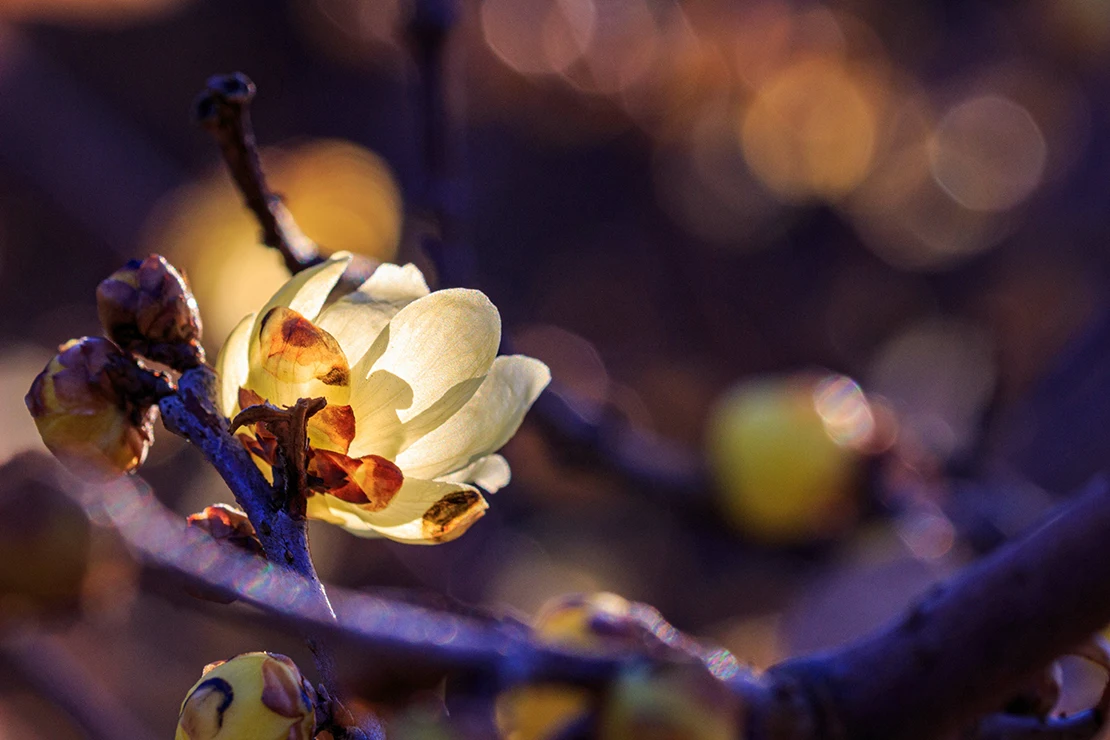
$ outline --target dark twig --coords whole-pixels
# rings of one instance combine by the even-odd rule
[[[961,736],[961,740],[1090,740],[1096,736],[1102,727],[1103,721],[1099,713],[1094,710],[1088,710],[1066,718],[1043,720],[1036,718],[997,714],[986,718],[980,722],[971,730]]]
[[[270,191],[266,183],[249,114],[249,105],[255,94],[255,86],[247,76],[239,72],[211,77],[195,104],[195,118],[217,141],[229,170],[243,197],[245,205],[251,210],[262,226],[262,242],[281,253],[288,269],[294,274],[323,260],[316,245],[302,233],[278,195]]]
[[[153,740],[155,735],[127,710],[69,650],[58,638],[36,631],[24,631],[11,634],[0,642],[0,666],[5,666],[11,675],[20,677],[69,715],[91,740],[117,740],[124,737],[133,740]]]

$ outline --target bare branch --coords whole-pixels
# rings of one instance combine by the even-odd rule
[[[263,242],[281,253],[288,269],[294,274],[323,260],[315,243],[303,234],[278,196],[268,189],[262,169],[249,112],[249,105],[255,94],[255,86],[247,76],[239,72],[211,77],[195,104],[195,118],[217,141],[229,170],[243,196],[244,202],[261,224]]]
[[[893,627],[834,654],[793,661],[772,669],[772,677],[805,686],[816,715],[831,737],[919,740],[944,736],[999,706],[1053,659],[1071,651],[1110,621],[1110,562],[1104,550],[1110,538],[1110,486],[1101,478],[1039,529],[972,565],[949,582],[936,588]]]
[[[195,445],[221,475],[255,528],[266,556],[270,561],[284,566],[302,578],[305,607],[319,622],[334,623],[335,615],[325,590],[317,575],[310,553],[302,500],[294,507],[289,506],[288,490],[281,495],[266,481],[243,446],[229,431],[228,422],[217,409],[215,403],[215,373],[205,365],[183,373],[179,381],[177,394],[165,397],[159,403],[164,426]],[[314,656],[321,679],[331,697],[341,696],[335,659],[326,643],[326,636],[316,628],[304,631],[305,638]],[[302,445],[304,420],[313,407],[312,401],[298,405]],[[352,738],[381,737],[380,728],[364,728],[364,735],[348,734]]]

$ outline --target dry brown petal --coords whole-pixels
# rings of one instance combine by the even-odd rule
[[[280,716],[296,719],[301,719],[305,716],[306,708],[301,692],[301,685],[294,677],[299,677],[299,672],[295,666],[284,665],[276,660],[267,659],[262,665],[263,689],[261,697],[262,704]]]
[[[268,312],[262,321],[260,329],[261,362],[263,369],[279,381],[287,383],[302,383],[316,379],[329,386],[347,386],[350,381],[350,371],[347,359],[336,339],[294,310],[283,307],[275,307]]]
[[[404,478],[402,471],[391,461],[376,455],[368,455],[357,459],[335,452],[313,449],[308,468],[310,488],[315,492],[329,494],[349,503],[360,505],[368,511],[375,512],[384,509],[392,500],[402,486]]]
[[[233,545],[253,554],[261,554],[263,549],[254,528],[246,514],[239,510],[226,504],[218,504],[206,507],[202,512],[190,515],[187,520],[189,525],[204,530],[215,539],[228,542]]]
[[[346,454],[355,435],[355,418],[350,405],[328,405],[309,419],[308,426],[309,439],[314,448],[330,450]]]
[[[463,490],[449,493],[430,507],[423,516],[423,532],[425,537],[434,542],[447,542],[461,535],[472,524],[484,515],[487,505],[483,498],[474,490]]]

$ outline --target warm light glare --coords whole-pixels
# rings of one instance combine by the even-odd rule
[[[259,227],[222,171],[208,180],[178,192],[151,218],[148,250],[165,253],[187,273],[202,311],[209,348],[217,346],[243,316],[259,307],[289,278],[278,253],[260,245]],[[399,190],[387,165],[376,155],[354,144],[340,141],[316,141],[288,150],[264,155],[273,189],[281,194],[301,229],[319,244],[325,254],[346,250],[387,262],[395,257],[400,237],[402,204]]]
[[[834,61],[816,58],[798,62],[770,80],[757,94],[740,127],[744,152],[752,169],[768,188],[787,200],[803,200],[815,197],[835,199],[849,192],[859,184],[868,173],[874,149],[877,123],[876,102],[863,77]]]

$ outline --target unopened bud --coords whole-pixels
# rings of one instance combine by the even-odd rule
[[[207,666],[199,682],[192,687],[181,707],[175,740],[212,740],[227,738],[250,738],[254,740],[311,740],[315,734],[314,692],[293,661],[283,655],[261,652],[244,654]]]
[[[122,348],[179,370],[195,367],[204,361],[204,352],[200,343],[202,328],[196,301],[183,276],[161,255],[152,255],[142,260],[132,260],[101,283],[97,289],[98,315],[107,335]]]
[[[731,740],[741,736],[742,710],[738,700],[726,686],[696,665],[677,665],[666,667],[653,673],[633,672],[621,677],[608,693],[601,714],[597,736],[602,740]]]
[[[95,481],[105,481],[133,470],[143,462],[153,438],[153,422],[157,411],[151,406],[137,406],[120,394],[113,384],[108,369],[112,363],[126,358],[112,342],[98,337],[83,337],[66,343],[33,382],[25,401],[45,444],[58,459],[77,475]]]
[[[187,519],[188,525],[202,530],[218,541],[224,542],[253,555],[261,555],[264,551],[253,526],[245,513],[235,507],[225,504],[217,504],[206,507],[203,511],[190,515]],[[185,585],[185,591],[195,598],[221,604],[229,604],[236,601],[237,597],[215,588],[204,585]]]
[[[537,636],[546,641],[570,647],[585,648],[613,648],[630,647],[642,644],[643,629],[635,619],[633,603],[616,594],[605,592],[583,594],[575,594],[557,597],[544,605],[536,617],[535,628]]]
[[[251,554],[263,554],[263,549],[252,524],[245,513],[233,506],[225,504],[217,504],[206,507],[203,511],[190,515],[187,519],[188,524],[203,530],[215,539],[227,542]]]

